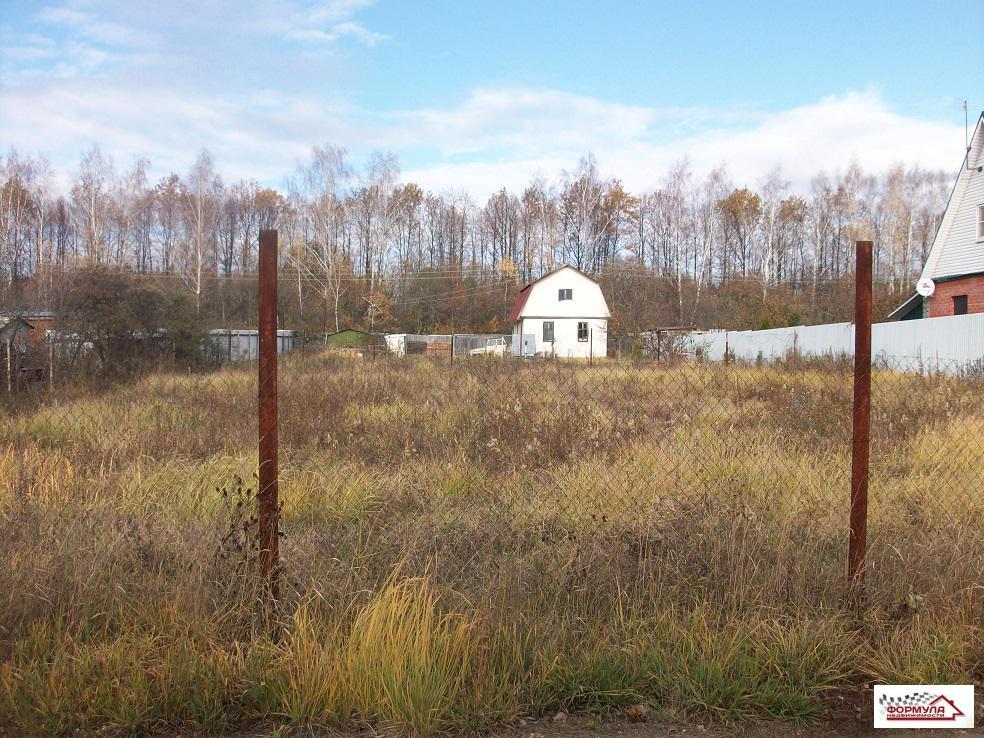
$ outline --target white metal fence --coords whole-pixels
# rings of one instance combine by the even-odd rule
[[[872,325],[872,359],[906,358],[911,365],[933,370],[947,371],[955,367],[972,367],[984,363],[984,314],[965,315],[883,323]],[[781,359],[794,354],[802,356],[840,356],[853,355],[854,341],[854,323],[835,323],[815,326],[802,326],[756,331],[715,331],[690,333],[686,337],[689,350],[713,361],[723,360],[726,352],[737,361],[767,361]]]
[[[468,354],[486,354],[507,355],[510,351],[512,337],[508,335],[494,334],[385,334],[385,343],[389,352],[395,355],[424,354],[451,355],[460,356]]]
[[[208,339],[210,352],[215,359],[221,362],[253,361],[258,359],[258,331],[247,329],[214,329],[209,331]],[[287,330],[277,330],[277,349],[279,354],[291,351],[294,346],[295,331]]]
[[[454,352],[455,356],[473,355],[510,356],[512,352],[512,335],[491,334],[453,334]]]

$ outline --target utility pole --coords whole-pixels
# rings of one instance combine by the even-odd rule
[[[851,490],[849,553],[848,569],[852,600],[857,607],[863,605],[866,544],[867,512],[869,479],[871,358],[872,281],[872,241],[857,241],[856,248],[855,342]]]
[[[259,466],[259,492],[258,532],[261,570],[267,594],[275,606],[279,601],[279,504],[278,473],[278,321],[277,317],[278,259],[278,231],[260,230],[259,241],[258,380],[259,393],[258,438]]]

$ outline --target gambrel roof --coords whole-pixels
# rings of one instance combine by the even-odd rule
[[[545,274],[524,286],[517,295],[509,314],[508,320],[511,324],[519,319],[534,286],[540,282],[555,274],[564,270],[570,270],[578,274],[586,279],[598,284],[597,280],[580,270],[570,265],[565,265]]]

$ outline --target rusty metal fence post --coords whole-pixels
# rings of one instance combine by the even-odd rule
[[[261,571],[268,596],[276,603],[279,599],[279,529],[278,458],[278,365],[277,298],[278,276],[278,230],[261,230],[259,238],[258,383],[259,516],[258,527]]]
[[[852,441],[851,498],[848,572],[852,599],[855,605],[861,605],[864,597],[864,578],[866,542],[869,471],[870,428],[872,281],[872,241],[857,241],[856,247],[855,344]]]

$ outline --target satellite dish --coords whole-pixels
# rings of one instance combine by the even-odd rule
[[[929,297],[935,292],[935,283],[930,277],[923,277],[917,283],[916,290],[919,295],[923,297]]]

